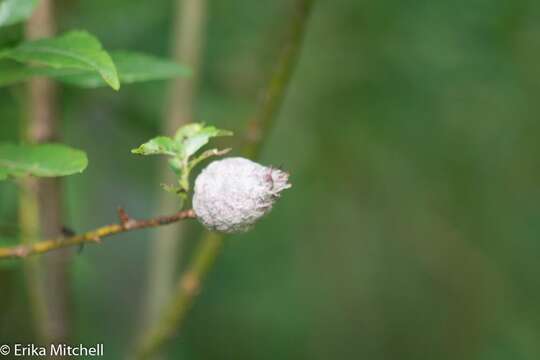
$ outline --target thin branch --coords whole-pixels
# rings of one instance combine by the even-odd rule
[[[275,121],[277,112],[283,100],[296,64],[307,22],[314,0],[297,0],[294,14],[290,24],[289,35],[276,62],[275,69],[265,89],[256,114],[249,123],[245,144],[242,152],[244,156],[254,158],[258,156],[264,140],[267,136]],[[193,261],[178,282],[177,290],[165,308],[159,323],[152,327],[143,338],[135,358],[139,360],[150,359],[181,326],[199,291],[204,279],[213,266],[221,249],[225,237],[221,234],[206,232],[195,253]]]
[[[12,247],[4,247],[0,248],[0,259],[7,258],[24,258],[31,255],[42,254],[59,249],[84,244],[92,244],[101,243],[101,239],[113,235],[134,230],[148,228],[157,227],[177,222],[186,219],[195,219],[196,216],[193,210],[184,210],[168,216],[163,216],[147,219],[137,220],[129,217],[123,209],[119,207],[118,212],[120,222],[116,224],[107,225],[81,234],[68,237],[59,237],[54,239],[46,240],[30,244],[24,244]]]
[[[294,72],[302,44],[308,19],[315,0],[297,0],[295,6],[286,41],[282,48],[275,64],[273,72],[268,82],[262,92],[256,112],[247,125],[247,130],[242,151],[243,155],[249,158],[257,158],[267,138],[275,123],[276,116],[284,100],[291,77]]]
[[[205,276],[212,267],[220,251],[223,244],[223,235],[216,233],[208,233],[203,242],[199,244],[195,257],[188,269],[181,277],[172,296],[172,301],[168,302],[162,313],[157,326],[151,328],[150,332],[143,338],[137,353],[134,359],[148,359],[152,357],[171,336],[178,329],[179,325],[184,319],[200,290],[202,282]]]
[[[202,47],[204,43],[206,22],[206,0],[174,0],[174,6],[172,40],[171,47],[174,60],[191,68],[193,76],[187,77],[180,77],[171,81],[168,92],[165,117],[163,123],[163,130],[165,134],[174,134],[179,127],[193,121],[196,95],[198,89]],[[183,226],[162,228],[155,232],[149,251],[148,276],[145,307],[142,313],[144,328],[153,324],[159,319],[161,309],[168,299],[174,292],[177,271],[180,267],[180,262],[183,245],[184,231]],[[179,209],[179,199],[165,192],[161,192],[158,205],[159,213],[166,213]],[[177,181],[167,162],[163,162],[161,169],[161,183],[172,183]]]

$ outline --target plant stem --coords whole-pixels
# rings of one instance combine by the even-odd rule
[[[276,114],[282,102],[296,64],[307,22],[314,0],[297,0],[294,14],[291,20],[289,36],[278,57],[275,69],[265,89],[256,114],[249,123],[248,130],[243,151],[244,156],[254,158],[258,156],[264,140],[268,135],[276,118]],[[199,291],[203,280],[214,264],[224,241],[224,236],[216,233],[205,232],[199,246],[195,251],[194,260],[178,281],[177,290],[167,305],[157,325],[150,328],[141,343],[135,358],[139,360],[150,359],[181,326]]]
[[[307,22],[315,0],[298,0],[295,5],[287,40],[282,48],[269,81],[262,93],[258,107],[256,112],[248,123],[244,146],[241,153],[246,157],[251,158],[257,158],[275,122],[276,116],[286,95],[286,91],[295,68],[300,51],[306,27]]]
[[[193,261],[190,265],[188,270],[182,276],[177,285],[176,292],[172,295],[175,301],[169,302],[163,311],[160,319],[159,326],[152,327],[150,332],[143,339],[137,355],[135,359],[147,359],[154,355],[177,328],[179,323],[183,321],[198,293],[202,282],[209,271],[212,267],[223,244],[223,236],[216,233],[208,233],[204,240],[200,243]]]
[[[171,81],[164,125],[164,133],[173,135],[179,127],[193,120],[194,99],[197,87],[200,62],[200,51],[203,35],[203,30],[205,22],[206,0],[177,0],[175,4],[176,10],[173,21],[172,46],[173,57],[178,62],[188,66],[192,69],[192,76],[188,78],[179,78]],[[183,227],[181,223],[180,226],[161,228],[155,233],[155,239],[151,244],[150,252],[148,286],[146,308],[143,312],[145,327],[154,324],[159,318],[160,310],[174,290],[174,283],[179,262],[182,242]],[[181,204],[176,197],[172,197],[169,193],[161,192],[159,202],[159,213],[168,213],[180,208]],[[168,184],[175,182],[175,176],[164,162],[161,171],[162,182]]]
[[[192,210],[187,210],[181,211],[169,216],[162,216],[149,219],[137,220],[128,217],[123,209],[119,209],[120,223],[103,226],[76,236],[60,237],[27,244],[24,243],[18,246],[10,247],[0,247],[0,259],[11,258],[24,258],[31,255],[42,254],[56,250],[83,244],[92,243],[97,244],[101,243],[102,238],[121,233],[139,229],[157,227],[174,223],[186,219],[192,219],[197,218]]]
[[[25,259],[23,266],[24,276],[32,315],[32,319],[35,329],[37,339],[40,343],[46,341],[45,336],[46,309],[45,297],[43,294],[42,282],[39,259]],[[19,206],[18,213],[19,223],[21,230],[21,243],[26,246],[32,246],[39,238],[39,214],[35,179],[26,179],[20,183],[19,195]]]
[[[47,343],[66,342],[70,331],[69,308],[70,293],[69,289],[68,260],[69,253],[59,252],[45,259],[45,263],[42,267],[37,260],[32,262],[31,270],[40,274],[28,275],[32,279],[34,289],[29,289],[31,295],[35,300],[45,304],[42,314],[39,327],[41,340]],[[34,228],[36,239],[39,232],[42,237],[50,237],[59,235],[62,226],[61,213],[61,183],[59,179],[52,179],[40,180],[30,179],[23,183],[22,191],[26,194],[21,196],[21,224]],[[28,117],[26,135],[28,141],[36,143],[48,142],[59,138],[59,132],[57,120],[57,89],[54,83],[46,78],[30,80],[28,90]],[[51,0],[42,0],[27,23],[26,30],[26,38],[31,40],[54,35],[55,31],[54,7]],[[31,215],[30,211],[35,211],[35,215]],[[32,219],[35,223],[31,224]]]

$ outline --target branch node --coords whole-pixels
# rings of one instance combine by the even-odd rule
[[[177,222],[186,219],[195,219],[196,216],[193,210],[184,210],[171,215],[139,220],[131,219],[122,208],[118,208],[118,213],[120,218],[121,224],[114,224],[103,226],[79,235],[74,234],[70,229],[64,228],[61,236],[53,239],[44,240],[34,244],[23,244],[10,247],[0,247],[0,259],[11,258],[24,258],[30,255],[42,254],[62,248],[73,246],[81,246],[87,243],[102,244],[102,238],[120,233],[138,229],[157,227]]]
[[[130,219],[128,215],[125,210],[121,207],[118,207],[117,211],[121,225],[125,227],[125,226],[129,221]]]
[[[24,246],[19,246],[15,248],[13,252],[14,256],[21,258],[23,258],[27,257],[30,251],[30,250],[28,247]]]
[[[118,215],[120,220],[120,223],[123,229],[128,230],[132,228],[137,222],[137,221],[129,217],[129,216],[125,210],[121,207],[119,207],[117,211],[118,211]]]

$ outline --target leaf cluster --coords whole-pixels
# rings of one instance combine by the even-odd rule
[[[94,88],[107,86],[118,91],[121,85],[154,80],[163,80],[176,77],[190,75],[190,69],[175,62],[152,55],[123,50],[110,52],[105,49],[97,38],[86,31],[77,30],[67,32],[55,37],[20,42],[9,47],[0,49],[0,86],[8,86],[27,81],[34,77],[47,77],[69,85],[85,88]],[[39,144],[39,145],[0,143],[0,180],[28,175],[40,177],[65,176],[81,172],[86,168],[88,161],[85,152],[59,144]],[[38,4],[38,0],[0,0],[0,33],[28,19]],[[183,149],[174,152],[176,161],[185,161],[203,140],[205,136],[215,136],[208,127],[196,136],[189,132]],[[185,171],[185,165],[175,165],[178,170]],[[155,145],[159,147],[160,141],[156,140]],[[175,138],[174,142],[184,144]],[[164,148],[171,147],[163,143]],[[190,131],[196,131],[194,126]]]
[[[208,126],[202,123],[190,123],[178,129],[174,137],[160,136],[153,138],[147,142],[132,150],[132,153],[142,155],[165,155],[170,157],[169,162],[170,167],[178,177],[178,185],[173,185],[164,184],[163,188],[167,191],[178,194],[184,201],[190,189],[189,176],[192,169],[202,161],[210,157],[222,155],[231,150],[229,149],[219,150],[215,148],[203,152],[195,156],[198,151],[209,142],[210,138],[222,136],[230,136],[234,133],[226,130],[218,129],[213,126]]]

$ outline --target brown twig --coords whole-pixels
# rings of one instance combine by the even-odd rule
[[[109,236],[138,229],[151,228],[171,224],[186,219],[192,219],[196,218],[194,211],[190,209],[178,212],[172,215],[155,217],[156,218],[137,220],[130,218],[122,208],[118,208],[118,215],[121,223],[103,226],[85,233],[68,237],[59,237],[54,239],[46,240],[30,244],[24,244],[12,247],[0,247],[0,259],[11,258],[24,258],[31,255],[41,254],[62,248],[89,243],[101,243],[101,239]]]

